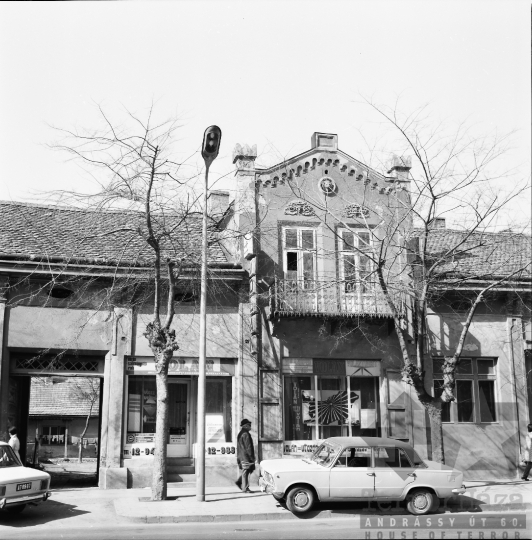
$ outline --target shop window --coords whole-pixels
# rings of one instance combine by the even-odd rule
[[[207,442],[232,442],[232,427],[231,423],[232,411],[232,386],[230,377],[207,377],[206,384],[206,414]]]
[[[330,377],[314,375],[310,376],[284,376],[284,440],[315,440],[338,436],[359,435],[376,436],[378,428],[378,390],[374,377]]]
[[[455,402],[442,404],[442,421],[454,423],[490,423],[497,422],[496,377],[497,359],[480,359],[464,358],[460,362],[456,370]],[[443,358],[433,359],[433,367],[434,377],[442,377]],[[441,394],[443,386],[443,378],[434,378],[434,394],[437,398]]]

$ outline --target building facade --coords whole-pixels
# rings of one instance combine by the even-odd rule
[[[236,144],[234,153],[236,197],[227,205],[225,193],[213,193],[217,207],[227,207],[217,220],[219,242],[209,261],[211,275],[207,319],[206,485],[232,485],[236,472],[236,437],[242,417],[252,421],[258,459],[299,457],[309,453],[325,438],[338,435],[385,436],[412,443],[423,457],[432,458],[428,418],[413,389],[402,381],[402,357],[390,308],[373,276],[375,271],[367,254],[379,238],[404,234],[410,202],[409,160],[394,158],[385,174],[378,173],[338,149],[338,138],[335,134],[314,133],[310,150],[267,169],[256,166],[256,149]],[[144,332],[154,307],[148,303],[132,307],[121,301],[102,309],[101,295],[119,266],[120,272],[143,272],[131,263],[111,266],[112,254],[124,248],[118,237],[93,246],[81,241],[65,247],[65,238],[75,238],[87,218],[82,210],[3,202],[0,229],[0,432],[5,438],[8,426],[17,424],[27,439],[29,384],[31,376],[99,377],[103,381],[100,406],[99,483],[101,488],[150,486],[155,416],[155,361]],[[530,371],[530,278],[515,286],[501,287],[477,311],[467,339],[457,382],[457,401],[443,410],[446,462],[465,471],[466,479],[516,478],[532,401]],[[169,367],[168,481],[195,481],[199,314],[191,279],[176,294],[176,315],[172,324],[179,346]],[[464,318],[453,291],[444,291],[428,315],[431,359],[425,374],[426,389],[437,393],[441,378],[441,359],[451,352]],[[412,279],[405,254],[390,243],[390,274],[399,282]],[[408,326],[408,301],[401,286],[395,292]],[[186,235],[199,244],[199,222],[187,228]],[[68,278],[91,276],[74,287]],[[517,248],[523,252],[530,240],[525,238]],[[113,213],[113,223],[123,218]]]

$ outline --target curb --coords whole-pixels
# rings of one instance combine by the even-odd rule
[[[377,515],[377,509],[366,509],[361,512],[327,510],[310,512],[302,516],[297,516],[289,512],[283,513],[244,514],[202,515],[158,516],[129,516],[117,513],[121,517],[133,522],[142,523],[148,523],[219,522],[244,522],[278,520],[291,520],[298,519],[302,520],[317,519],[359,518],[370,515]],[[526,511],[532,509],[532,503],[516,503],[512,504],[493,504],[464,506],[456,505],[448,506],[448,512],[452,513],[461,512],[469,512],[482,513],[486,512],[501,513],[516,511]],[[390,509],[389,514],[400,515],[410,515],[403,511],[399,512]]]

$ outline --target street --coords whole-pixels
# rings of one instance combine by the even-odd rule
[[[374,521],[378,515],[363,513],[347,518],[339,517],[326,519],[306,518],[278,521],[274,520],[237,522],[144,524],[133,523],[115,514],[112,497],[107,496],[105,491],[92,492],[93,497],[85,496],[83,490],[61,490],[55,492],[51,500],[37,507],[28,507],[19,515],[0,515],[0,539],[69,539],[73,538],[88,539],[184,539],[213,540],[223,538],[266,540],[270,538],[292,540],[304,539],[391,538],[531,538],[530,525],[526,528],[512,529],[508,517],[517,515],[521,525],[524,512],[502,512],[497,514],[473,512],[456,512],[431,516],[435,527],[430,529],[415,526],[401,530],[401,519],[414,516],[379,513],[386,525],[388,517],[398,520],[397,526],[392,529],[360,529],[369,517]],[[437,517],[454,518],[467,526],[441,529],[437,527]],[[469,519],[474,519],[477,527],[483,525],[481,529],[469,527]],[[528,524],[532,523],[532,511],[527,511],[526,516]],[[65,503],[71,496],[77,505]],[[505,519],[505,527],[501,528],[501,519]]]

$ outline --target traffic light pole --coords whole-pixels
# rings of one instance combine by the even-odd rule
[[[205,502],[205,403],[206,381],[206,311],[207,287],[208,235],[207,237],[208,214],[207,208],[208,198],[208,181],[209,163],[206,162],[204,193],[203,201],[204,207],[203,213],[202,236],[201,292],[200,301],[200,324],[199,357],[198,393],[197,408],[197,450],[196,473],[196,495],[197,501]]]
[[[210,165],[218,155],[221,139],[221,131],[218,126],[212,125],[205,130],[201,152],[205,163],[205,179],[203,203],[202,246],[201,279],[200,314],[199,364],[197,408],[197,431],[196,464],[196,499],[201,502],[205,502],[205,405],[206,383],[206,320],[207,286],[208,242],[208,176]]]

